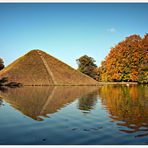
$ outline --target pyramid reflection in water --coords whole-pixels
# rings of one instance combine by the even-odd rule
[[[67,86],[63,87],[57,86],[56,87],[52,86],[50,87],[26,87],[11,89],[11,88],[6,91],[2,92],[1,90],[0,95],[0,97],[4,99],[5,101],[9,103],[15,108],[20,111],[24,114],[36,120],[41,120],[43,119],[38,116],[47,116],[47,114],[51,114],[58,111],[61,108],[65,105],[73,101],[78,98],[88,95],[93,92],[97,91],[98,88],[97,87],[79,86],[75,86],[71,87]]]

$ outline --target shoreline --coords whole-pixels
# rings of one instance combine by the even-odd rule
[[[70,85],[67,84],[63,85],[65,84],[53,85],[46,85],[48,84],[42,85],[34,84],[30,85],[24,84],[26,85],[17,86],[13,85],[15,86],[11,85],[13,86],[4,85],[0,85],[0,87],[7,87],[5,88],[10,87],[11,89],[11,87],[15,88],[26,87],[57,87],[55,86],[60,87],[67,87],[76,86],[74,87],[79,86],[81,86],[86,87],[86,86],[90,87],[93,86],[94,87],[106,85],[124,85],[128,86],[133,85],[141,85],[141,83],[135,82],[98,82],[98,84],[90,84],[86,85],[82,84],[77,85],[75,84],[68,84]],[[146,85],[148,84],[144,84],[142,85]]]
[[[137,85],[141,83],[135,82],[99,82],[99,84],[105,85],[109,85],[107,84],[112,85]]]

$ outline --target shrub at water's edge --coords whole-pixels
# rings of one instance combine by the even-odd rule
[[[15,87],[21,87],[23,85],[21,83],[15,82],[8,82],[8,77],[4,77],[0,79],[0,87],[12,87],[10,88]]]

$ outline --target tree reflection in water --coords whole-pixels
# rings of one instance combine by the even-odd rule
[[[102,101],[103,106],[105,106],[109,113],[111,118],[113,122],[117,122],[117,125],[121,127],[128,127],[125,129],[120,129],[120,131],[127,133],[133,133],[142,131],[147,132],[143,134],[139,134],[135,137],[148,136],[148,91],[148,87],[147,85],[129,86],[131,87],[121,86],[117,86],[107,85],[109,86],[104,86],[99,89],[99,95]]]
[[[81,98],[78,100],[78,107],[79,109],[85,111],[83,112],[88,111],[89,111],[93,109],[94,109],[95,106],[97,102],[97,91],[95,91],[90,93],[86,95],[85,95]]]

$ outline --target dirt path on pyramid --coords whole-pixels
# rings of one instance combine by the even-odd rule
[[[54,78],[53,74],[50,69],[48,65],[46,60],[45,59],[42,55],[40,51],[37,51],[37,52],[42,60],[44,65],[46,69],[48,74],[50,75],[48,76],[51,76],[52,81],[55,86],[57,83]]]

